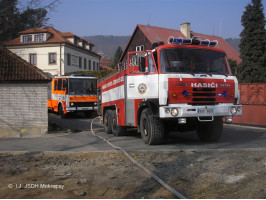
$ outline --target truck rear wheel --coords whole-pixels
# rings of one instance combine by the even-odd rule
[[[147,108],[142,111],[140,121],[140,129],[142,138],[145,144],[153,145],[162,144],[164,140],[164,126],[162,122],[159,118],[153,117],[152,111],[148,108]]]
[[[111,110],[107,110],[104,115],[104,132],[108,134],[111,134],[112,133],[111,124],[111,115],[112,111]]]
[[[223,122],[221,117],[215,117],[213,121],[211,122],[202,122],[200,123],[198,129],[197,127],[197,131],[198,137],[199,137],[201,141],[206,142],[213,142],[218,141],[222,133],[223,129]]]
[[[111,119],[111,123],[112,133],[116,136],[121,136],[125,135],[126,131],[126,127],[117,125],[117,117],[116,112],[114,109],[112,112]]]

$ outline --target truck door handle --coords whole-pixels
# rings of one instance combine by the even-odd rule
[[[135,86],[135,84],[134,83],[130,83],[129,86],[129,88],[134,88]]]

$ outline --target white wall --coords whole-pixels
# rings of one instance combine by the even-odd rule
[[[77,71],[93,71],[93,62],[98,63],[98,68],[96,68],[97,66],[97,64],[95,64],[95,71],[99,70],[99,62],[100,62],[99,58],[95,57],[91,55],[86,54],[82,52],[80,52],[68,47],[65,47],[64,52],[64,65],[65,73]],[[70,54],[71,56],[71,66],[67,65],[67,54]],[[83,67],[79,68],[79,57],[83,58],[82,59],[82,66]],[[87,69],[84,68],[84,59],[86,59],[87,65]],[[89,70],[89,59],[91,62],[91,70]]]
[[[28,62],[30,61],[29,53],[30,54],[37,54],[37,61],[36,66],[45,72],[48,72],[52,74],[53,75],[59,74],[60,70],[59,71],[60,61],[60,47],[58,46],[54,46],[56,47],[34,47],[15,49],[11,49],[9,48],[12,52],[19,56]],[[48,58],[49,60],[48,54],[51,53],[56,53],[57,55],[56,60],[56,64],[53,64],[49,65],[49,63]]]
[[[30,61],[29,55],[32,54],[37,54],[37,64],[36,66],[45,72],[48,72],[53,75],[60,75],[60,48],[59,44],[57,44],[53,47],[49,46],[45,47],[37,47],[17,48],[15,49],[9,48],[12,52],[19,56],[28,62]],[[99,70],[99,58],[93,56],[88,54],[84,53],[86,51],[79,51],[76,49],[61,45],[61,75],[64,75],[65,73],[79,71],[92,71],[93,69],[93,62],[95,62],[95,70]],[[49,53],[56,53],[56,64],[49,64]],[[70,53],[72,58],[71,61],[71,66],[67,66],[67,54]],[[79,68],[78,64],[79,62],[79,57],[83,58],[82,59],[82,68]],[[87,61],[87,69],[84,69],[84,57]],[[91,70],[89,70],[89,60],[91,60]],[[76,58],[77,62],[74,62]],[[76,63],[77,65],[74,64]]]

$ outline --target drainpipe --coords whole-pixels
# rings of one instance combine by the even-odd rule
[[[60,44],[60,76],[62,76],[62,73],[61,64],[62,57],[61,52],[62,54],[61,49],[61,42]]]

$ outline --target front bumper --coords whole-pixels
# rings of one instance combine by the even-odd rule
[[[82,111],[87,111],[96,110],[99,108],[96,106],[94,107],[68,107],[66,108],[67,112]]]
[[[184,104],[171,104],[167,106],[163,106],[159,108],[160,119],[161,118],[168,118],[189,117],[194,117],[215,116],[224,116],[241,115],[242,113],[242,106],[240,105],[228,104],[222,103],[224,104],[213,105],[209,105],[195,106]],[[173,108],[178,110],[178,112],[171,112]],[[174,114],[178,113],[177,115],[173,115],[170,113],[174,113]]]

